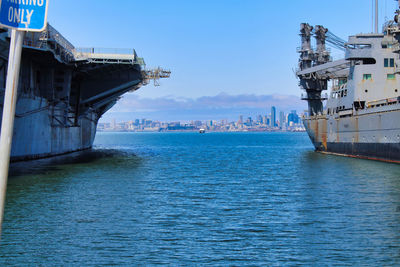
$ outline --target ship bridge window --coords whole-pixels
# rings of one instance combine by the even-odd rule
[[[354,65],[358,65],[363,64],[363,65],[376,64],[376,60],[373,58],[353,58],[354,61]]]
[[[387,80],[395,80],[395,74],[387,74]]]
[[[382,47],[383,49],[392,48],[392,44],[391,43],[383,44],[382,42]]]
[[[372,74],[363,74],[363,80],[372,80]]]
[[[347,47],[351,49],[364,49],[371,48],[371,44],[348,44]]]
[[[376,60],[373,58],[364,58],[363,57],[362,62],[363,65],[376,64]]]
[[[394,67],[394,58],[384,58],[384,67]]]

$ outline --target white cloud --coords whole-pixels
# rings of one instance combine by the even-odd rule
[[[215,96],[205,96],[193,99],[191,98],[176,98],[172,96],[156,98],[142,98],[134,94],[127,94],[119,101],[117,105],[110,110],[110,112],[147,112],[181,110],[208,109],[224,109],[253,108],[267,109],[274,106],[283,110],[298,109],[302,109],[306,106],[304,101],[301,101],[298,96],[288,95],[256,95],[252,94],[230,95],[225,93],[221,93]]]

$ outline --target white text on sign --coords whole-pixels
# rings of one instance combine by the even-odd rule
[[[31,18],[33,14],[34,10],[32,9],[28,9],[30,5],[31,6],[39,6],[39,7],[43,6],[44,2],[44,0],[7,0],[7,2],[20,5],[25,5],[28,7],[26,8],[17,8],[10,6],[8,12],[8,21],[12,23],[20,23],[25,24],[25,27],[28,27],[31,21]]]

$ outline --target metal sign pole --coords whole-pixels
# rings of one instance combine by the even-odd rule
[[[3,220],[8,173],[12,140],[17,94],[21,59],[22,45],[25,32],[13,29],[11,36],[7,74],[5,95],[4,100],[2,119],[0,138],[0,235]]]

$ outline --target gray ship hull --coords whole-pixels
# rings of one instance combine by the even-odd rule
[[[400,163],[400,119],[400,103],[358,111],[343,112],[336,115],[323,115],[304,118],[304,124],[311,140],[315,147],[316,151],[353,157],[371,159],[391,162]]]
[[[57,108],[49,104],[46,99],[40,98],[35,99],[25,96],[20,96],[18,100],[16,114],[11,155],[11,161],[19,161],[36,159],[64,154],[91,148],[96,134],[96,127],[98,118],[95,112],[89,113],[84,117],[79,119],[77,126],[65,127],[53,120],[54,116],[53,112]],[[32,113],[32,110],[37,112]]]
[[[23,46],[20,75],[11,153],[11,161],[29,160],[60,155],[91,148],[95,137],[97,124],[100,117],[113,106],[124,93],[137,90],[144,83],[144,76],[142,70],[142,59],[137,58],[135,51],[130,48],[126,54],[121,53],[111,54],[93,48],[78,50],[49,25],[44,32],[26,34]],[[3,104],[8,59],[9,37],[9,32],[0,29],[0,103]]]

